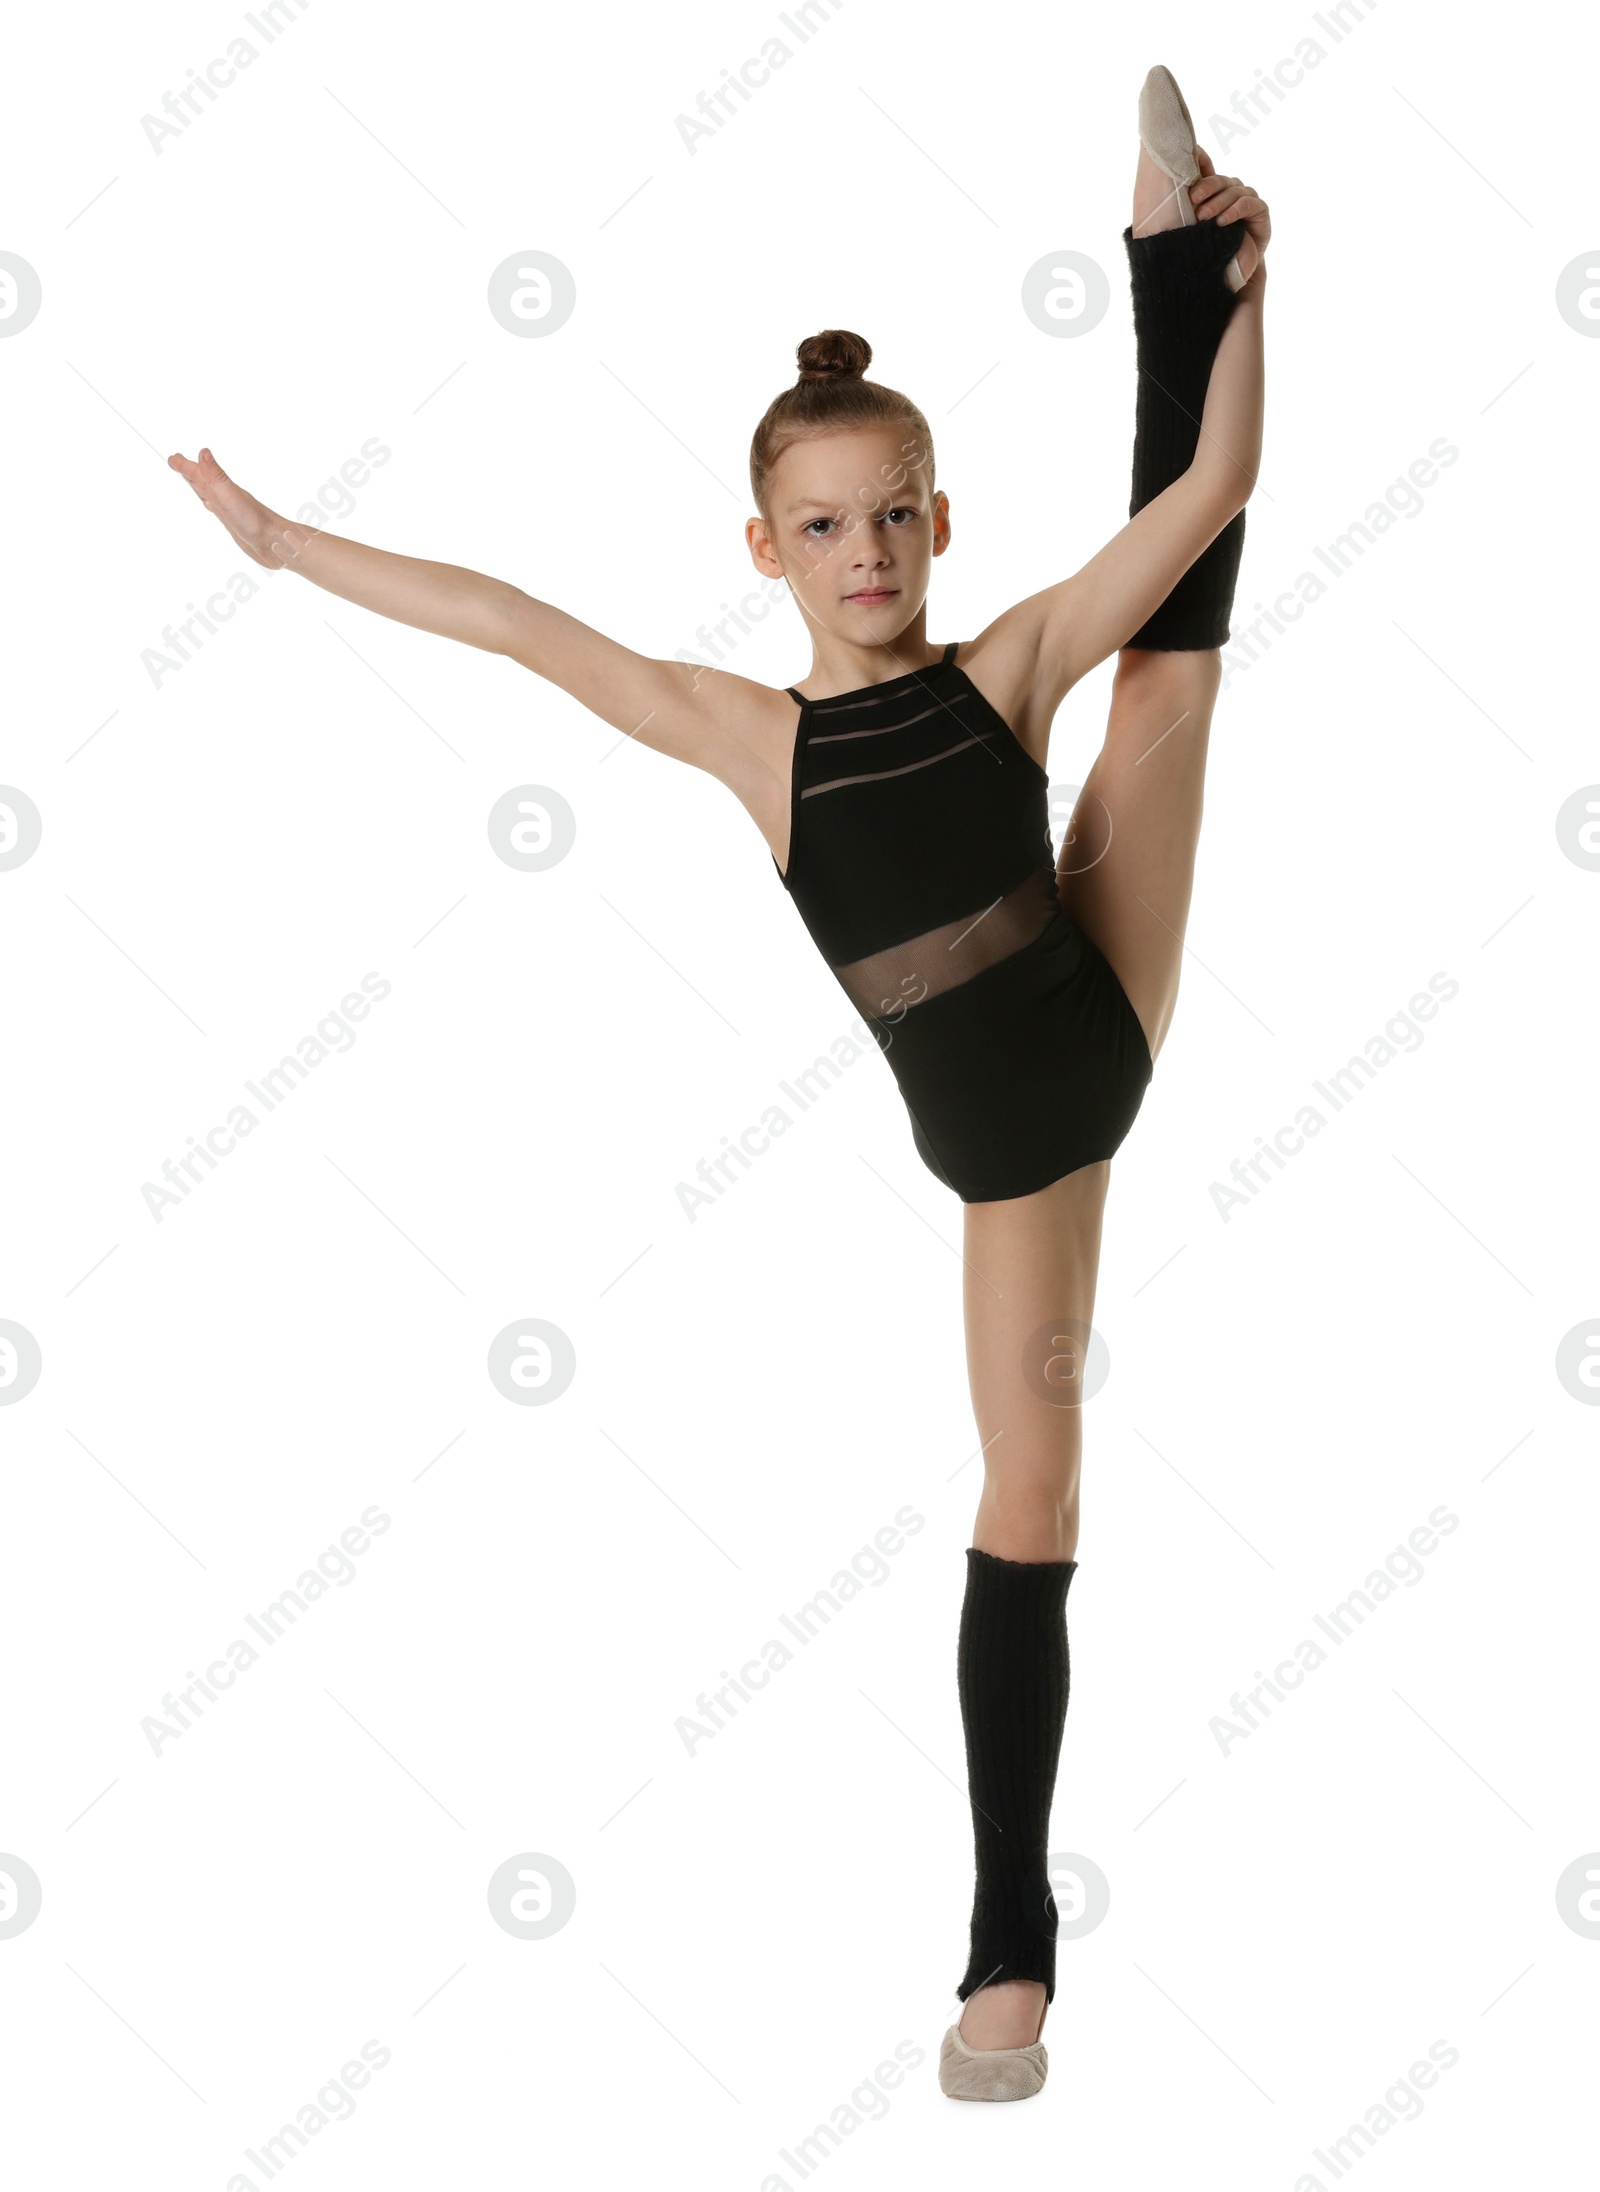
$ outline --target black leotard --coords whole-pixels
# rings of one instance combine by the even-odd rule
[[[814,940],[886,1054],[909,1112],[916,1147],[931,1171],[967,1203],[1019,1197],[1117,1151],[1138,1110],[1153,1067],[1138,1018],[1108,961],[1061,907],[1048,825],[1048,777],[956,662],[957,642],[936,663],[896,679],[814,702],[788,688],[801,710],[792,762],[789,867],[778,871]]]

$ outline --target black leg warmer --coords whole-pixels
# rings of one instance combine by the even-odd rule
[[[1012,1980],[1038,1980],[1054,1998],[1057,1913],[1047,1869],[1050,1813],[1068,1699],[1070,1673],[1064,1606],[1076,1562],[1016,1563],[969,1546],[967,1583],[960,1621],[957,1667],[975,1841],[976,1879],[968,1968],[956,1992],[962,2001],[982,1986]]]
[[[1131,517],[1178,478],[1194,459],[1212,362],[1237,298],[1225,287],[1222,270],[1242,241],[1242,225],[1205,221],[1135,239],[1130,228],[1122,232],[1130,266],[1138,372]],[[1245,515],[1241,510],[1190,568],[1127,646],[1171,651],[1216,648],[1225,644],[1244,535]]]

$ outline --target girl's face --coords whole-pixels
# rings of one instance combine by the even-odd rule
[[[746,530],[754,564],[767,576],[784,575],[811,624],[855,645],[890,645],[916,617],[926,598],[933,556],[942,553],[951,538],[947,497],[927,484],[927,453],[909,426],[880,424],[798,440],[785,449],[768,478],[767,498],[770,517],[749,519]]]

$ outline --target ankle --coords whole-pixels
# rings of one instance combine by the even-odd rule
[[[964,2004],[957,2026],[969,2045],[984,2048],[1024,2046],[1032,2044],[1040,2032],[1048,2000],[1047,1989],[1041,1981],[1005,1981],[975,1989]]]

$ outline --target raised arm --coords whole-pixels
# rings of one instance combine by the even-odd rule
[[[468,568],[395,554],[288,519],[271,510],[230,479],[206,448],[195,463],[177,454],[168,459],[251,560],[270,569],[293,570],[324,589],[375,613],[508,658],[560,686],[604,721],[662,753],[702,768],[740,791],[760,764],[738,726],[750,718],[752,694],[771,699],[767,689],[721,671],[712,676],[696,665],[643,656],[509,583]]]
[[[1144,507],[1077,574],[1037,599],[1046,605],[1040,643],[1041,669],[1066,690],[1089,670],[1128,642],[1191,566],[1251,497],[1260,461],[1263,415],[1263,320],[1266,271],[1264,260],[1239,297],[1221,340],[1208,385],[1196,455],[1188,470]]]
[[[1038,713],[1047,721],[1074,683],[1131,639],[1250,498],[1260,462],[1264,398],[1263,327],[1266,263],[1263,257],[1239,294],[1222,333],[1205,390],[1195,454],[1187,470],[1151,499],[1077,574],[1007,609],[990,629],[1015,659],[1027,662]],[[1225,226],[1237,219],[1264,250],[1271,231],[1265,203],[1225,177],[1209,185],[1226,210]]]

